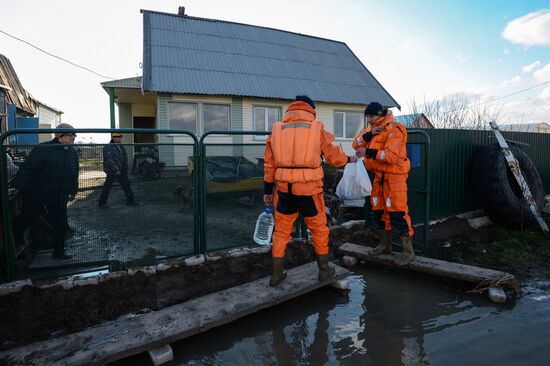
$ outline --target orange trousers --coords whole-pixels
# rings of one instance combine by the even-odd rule
[[[407,197],[407,187],[406,182],[407,178],[407,174],[400,174],[380,173],[376,172],[373,184],[370,198],[374,217],[374,222],[377,229],[383,229],[390,231],[392,227],[398,231],[400,236],[413,236],[414,232],[411,222],[408,210]]]
[[[295,222],[300,213],[303,217],[312,235],[312,240],[315,253],[318,255],[328,254],[329,232],[327,224],[324,196],[323,192],[310,196],[299,196],[277,191],[276,189],[274,197],[275,217],[275,225],[273,237],[272,256],[280,258],[285,256],[286,247],[291,238]]]

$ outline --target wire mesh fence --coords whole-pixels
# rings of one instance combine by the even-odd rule
[[[7,162],[8,223],[13,234],[11,239],[17,277],[54,277],[71,269],[78,271],[99,266],[106,266],[112,269],[152,264],[161,259],[190,255],[196,252],[195,240],[197,220],[193,204],[195,185],[186,162],[195,154],[196,145],[192,142],[132,144],[111,142],[103,144],[47,144],[25,145],[11,144],[3,147]],[[124,138],[132,141],[131,134]]]

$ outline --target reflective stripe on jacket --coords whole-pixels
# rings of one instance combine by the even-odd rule
[[[317,120],[312,121],[280,122],[275,123],[272,130],[271,145],[276,168],[275,175],[276,180],[291,183],[316,181],[323,178],[323,171],[321,167],[321,149],[320,145],[321,137],[321,125]]]
[[[288,192],[289,184],[292,185],[291,192],[296,195],[313,195],[323,191],[323,171],[321,165],[321,154],[329,165],[338,167],[343,166],[347,163],[348,157],[339,147],[332,144],[335,137],[324,129],[322,122],[315,120],[316,110],[303,101],[297,101],[290,104],[285,112],[283,122],[276,123],[273,128],[273,133],[267,138],[264,156],[264,182],[269,183],[277,182],[277,189],[282,192]],[[304,128],[302,124],[310,124],[309,128]],[[293,139],[291,145],[286,134]],[[287,125],[292,127],[282,128]],[[279,128],[281,132],[276,132]],[[289,159],[292,164],[288,164]]]
[[[406,146],[407,138],[407,132],[405,127],[400,123],[394,120],[393,115],[388,115],[377,120],[376,126],[370,126],[355,137],[352,145],[354,149],[361,147],[378,150],[375,159],[367,158],[364,159],[366,168],[373,171],[396,174],[407,174],[410,169],[410,162],[407,156]],[[372,128],[379,125],[385,126],[385,130],[374,136],[368,141],[364,141],[363,135],[372,130]]]

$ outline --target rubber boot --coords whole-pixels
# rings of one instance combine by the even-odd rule
[[[317,259],[318,267],[319,267],[318,280],[321,282],[325,281],[335,276],[335,271],[334,267],[330,266],[329,263],[329,257],[328,253],[323,255],[318,255]]]
[[[410,237],[406,236],[402,236],[401,238],[403,251],[397,255],[394,263],[399,266],[404,266],[408,264],[415,259],[415,255],[413,245]]]
[[[378,245],[375,247],[371,253],[371,255],[375,256],[383,254],[389,254],[392,252],[391,239],[391,231],[387,231],[382,229],[378,231],[380,240]]]
[[[281,258],[273,257],[273,269],[271,278],[269,284],[272,287],[274,287],[286,277],[286,272],[284,269],[284,257]]]

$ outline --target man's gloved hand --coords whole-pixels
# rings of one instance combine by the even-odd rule
[[[356,153],[355,154],[357,158],[361,158],[365,156],[366,150],[367,149],[363,147],[359,147],[361,148],[356,149]]]
[[[378,151],[377,149],[366,149],[366,150],[365,154],[366,158],[375,159]]]
[[[268,206],[272,205],[273,201],[273,195],[271,194],[264,194],[263,199],[265,205]]]
[[[352,156],[348,156],[348,163],[356,163],[358,161],[357,157]]]

